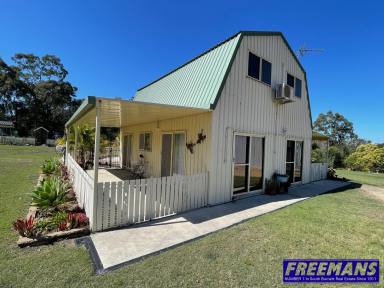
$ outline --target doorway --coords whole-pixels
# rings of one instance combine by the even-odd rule
[[[175,175],[184,175],[185,171],[185,148],[186,146],[185,135],[184,131],[179,133],[164,133],[162,136],[161,166],[161,176],[163,177]]]
[[[287,143],[286,166],[286,173],[289,177],[289,182],[292,183],[298,182],[302,181],[302,176],[303,154],[303,141],[298,141],[288,140]]]
[[[125,135],[124,138],[123,157],[123,166],[126,167],[131,167],[132,163],[132,153],[133,139],[133,135],[129,134],[130,135]]]
[[[263,187],[263,178],[264,156],[264,138],[252,136],[251,135],[235,134],[234,146],[233,169],[233,195],[257,191],[261,191]]]

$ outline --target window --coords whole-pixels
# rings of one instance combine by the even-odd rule
[[[151,146],[152,134],[150,133],[140,133],[139,138],[139,150],[147,151],[151,151]]]
[[[300,79],[296,78],[295,87],[295,96],[297,97],[301,97],[302,83],[302,81]]]
[[[254,78],[259,80],[260,78],[260,57],[257,56],[251,53],[249,53],[248,70],[248,75]]]
[[[287,85],[288,85],[293,88],[294,88],[296,98],[297,97],[301,97],[302,85],[302,81],[298,78],[295,77],[288,73],[287,74]]]
[[[287,85],[288,85],[293,88],[295,87],[295,77],[288,73],[287,74]]]
[[[264,83],[271,84],[271,74],[272,64],[269,62],[263,59],[262,60],[262,79],[261,79]]]
[[[289,183],[301,181],[302,179],[302,171],[303,145],[303,141],[294,141],[288,140],[287,143],[286,165],[286,173],[289,177]]]
[[[152,134],[150,133],[145,133],[145,139],[144,144],[146,152],[147,151],[151,151],[151,144]]]
[[[261,81],[269,85],[271,84],[271,80],[272,64],[269,62],[257,56],[250,52],[249,54],[248,65],[248,76]],[[260,77],[260,73],[261,75],[261,80]]]

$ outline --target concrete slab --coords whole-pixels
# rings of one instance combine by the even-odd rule
[[[101,272],[108,271],[127,263],[141,259],[146,256],[157,253],[169,248],[198,238],[208,234],[234,225],[263,214],[271,212],[314,196],[347,186],[350,183],[344,182],[325,180],[290,188],[288,194],[282,194],[274,196],[262,195],[247,198],[224,204],[211,207],[198,209],[191,211],[182,214],[153,221],[123,229],[116,230],[98,233],[91,235],[95,254],[96,253],[97,263],[103,266],[98,269]]]

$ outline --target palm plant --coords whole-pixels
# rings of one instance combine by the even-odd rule
[[[56,159],[45,160],[41,167],[43,173],[47,175],[55,174],[59,172],[60,166],[61,164],[59,160],[55,158]]]
[[[64,203],[67,199],[67,194],[68,184],[61,181],[58,177],[54,176],[47,179],[36,187],[32,194],[32,206],[36,206],[42,209],[54,208],[60,204]]]

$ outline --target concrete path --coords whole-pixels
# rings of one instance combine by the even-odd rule
[[[289,193],[274,196],[262,195],[247,198],[224,204],[211,207],[198,209],[171,217],[168,217],[123,229],[91,234],[93,255],[92,256],[96,265],[99,273],[114,269],[130,262],[138,260],[147,255],[154,254],[166,249],[197,238],[255,217],[287,206],[320,194],[345,187],[350,183],[325,180],[290,188]]]

